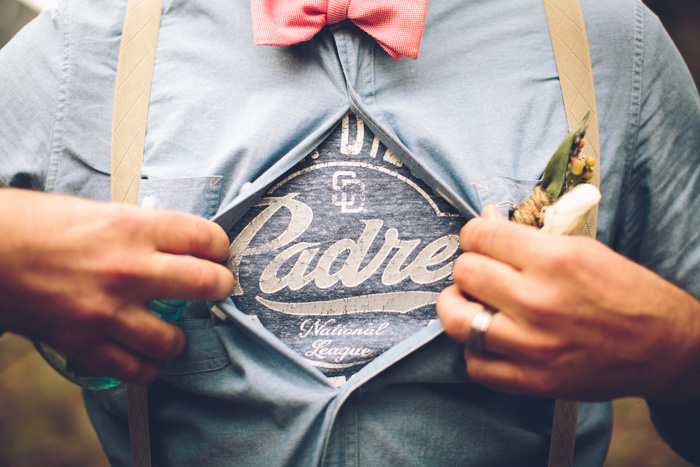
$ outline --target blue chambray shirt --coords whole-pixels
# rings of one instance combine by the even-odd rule
[[[190,211],[231,227],[279,177],[322,142],[347,111],[353,110],[404,163],[468,217],[490,202],[506,209],[524,198],[541,175],[547,160],[568,130],[543,7],[539,0],[431,0],[419,60],[394,61],[366,35],[348,22],[325,29],[311,40],[292,47],[254,47],[249,2],[165,0],[153,79],[140,194],[157,207]],[[226,320],[209,313],[210,303],[190,302],[178,323],[188,335],[188,348],[149,389],[154,465],[434,465],[545,465],[548,452],[553,406],[552,400],[498,393],[476,384],[466,375],[461,346],[448,339],[437,322],[388,350],[339,389],[276,338],[249,320],[229,301],[218,305]],[[598,239],[695,294],[700,296],[700,170],[700,102],[688,72],[657,20],[637,0],[581,0],[591,51],[601,132],[603,198],[598,223]],[[110,132],[117,55],[126,0],[66,0],[34,21],[0,52],[0,186],[20,186],[102,200],[109,200]],[[86,394],[86,403],[112,465],[130,465],[123,387]],[[602,465],[611,431],[608,404],[582,404],[575,456],[578,465]]]

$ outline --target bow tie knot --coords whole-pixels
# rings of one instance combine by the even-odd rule
[[[328,0],[327,21],[328,24],[333,24],[341,22],[348,18],[348,11],[350,4],[350,0]]]
[[[413,59],[418,59],[418,51],[422,35],[427,9],[428,0],[251,0],[255,44],[285,46],[295,44],[309,39],[319,32],[325,25],[337,23],[348,19],[374,38],[379,45],[398,61],[403,55]]]

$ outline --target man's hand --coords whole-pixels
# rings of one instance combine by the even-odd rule
[[[484,337],[484,355],[477,355],[465,350],[467,370],[472,378],[492,388],[509,392],[584,400],[604,400],[622,396],[639,396],[666,402],[680,402],[700,396],[700,303],[684,291],[590,238],[549,235],[532,228],[506,221],[495,209],[487,208],[481,218],[469,221],[460,234],[460,245],[464,252],[456,261],[454,273],[455,285],[448,287],[438,296],[437,311],[448,335],[462,343],[468,342],[472,317],[486,304],[497,310]]]
[[[187,343],[183,332],[148,312],[147,305],[151,300],[184,298],[216,300],[226,298],[233,289],[233,277],[225,267],[216,263],[225,260],[228,250],[228,237],[218,225],[193,215],[168,211],[146,210],[130,206],[89,201],[71,197],[4,188],[0,190],[0,232],[0,328],[34,338],[79,361],[99,374],[138,384],[151,382],[162,369],[165,361],[180,354]]]

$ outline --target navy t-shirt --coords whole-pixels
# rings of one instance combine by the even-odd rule
[[[451,283],[452,268],[458,253],[458,232],[465,221],[449,204],[409,171],[354,114],[349,114],[322,144],[277,182],[228,234],[232,240],[229,266],[237,281],[232,298],[239,309],[259,322],[326,375],[341,384],[378,355],[436,319],[435,304],[438,292]]]

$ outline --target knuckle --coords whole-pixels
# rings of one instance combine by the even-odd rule
[[[517,301],[523,309],[527,310],[531,319],[538,323],[542,320],[547,320],[549,315],[549,311],[546,305],[547,301],[541,294],[538,294],[531,290],[522,290],[514,292]]]
[[[143,384],[147,384],[153,382],[163,370],[165,367],[165,365],[161,363],[162,364],[156,364],[148,365],[143,367],[140,374],[140,378]]]
[[[116,320],[118,313],[118,307],[111,298],[103,295],[104,296],[94,296],[87,298],[75,315],[80,316],[80,320],[79,331],[75,334],[83,334],[97,331],[105,329],[112,325]]]
[[[458,331],[461,326],[460,325],[459,320],[455,313],[451,312],[449,309],[445,308],[438,312],[438,316],[442,324],[445,331],[450,337],[454,338],[458,338]]]
[[[466,251],[466,249],[470,232],[474,226],[470,225],[476,220],[471,220],[463,225],[460,230],[459,237],[459,245],[461,250]]]
[[[192,272],[193,274],[193,288],[198,297],[207,298],[214,298],[217,294],[219,287],[219,283],[217,274],[213,264],[209,264],[203,261],[198,261]]]
[[[102,262],[97,273],[100,281],[104,286],[106,291],[116,293],[121,293],[136,281],[140,280],[143,275],[142,268],[133,267],[133,266],[126,256],[119,258],[114,254]]]
[[[481,251],[493,249],[494,243],[500,241],[502,230],[505,224],[502,222],[496,222],[492,220],[480,219],[475,219],[465,226],[466,231],[465,240],[465,251],[472,250]]]
[[[436,301],[436,312],[442,321],[442,315],[446,314],[448,310],[448,303],[449,301],[448,292],[445,288],[438,295]]]
[[[465,315],[461,312],[460,303],[456,300],[454,287],[443,290],[437,297],[436,308],[437,314],[448,336],[458,341],[463,341],[468,334],[470,322],[465,319]]]
[[[120,230],[130,226],[131,222],[130,210],[125,206],[118,203],[110,203],[102,212],[102,220],[111,231],[116,228]]]
[[[453,276],[456,281],[463,279],[469,275],[469,257],[465,254],[460,254],[456,259],[453,268]]]
[[[582,270],[581,265],[586,263],[592,255],[590,255],[591,248],[595,248],[592,244],[593,240],[585,237],[557,237],[554,246],[543,249],[540,253],[546,265],[553,274],[563,275],[572,277],[577,275],[578,271]]]
[[[206,251],[210,248],[212,240],[207,224],[201,219],[188,216],[189,220],[188,240],[190,251],[197,252]]]
[[[471,287],[477,287],[482,277],[481,273],[483,269],[485,258],[477,253],[470,252],[459,255],[455,261],[453,268],[453,279],[455,283],[459,284],[460,288],[467,292],[471,291]]]
[[[449,336],[453,338],[457,338],[461,337],[461,332],[464,327],[463,323],[464,319],[456,314],[454,313],[443,313],[440,317],[441,322],[446,332]]]
[[[141,211],[131,206],[111,203],[111,209],[105,210],[104,217],[106,224],[106,228],[110,232],[119,232],[129,238],[133,238],[141,235],[144,230],[143,225],[143,220],[148,218],[140,215]]]
[[[574,255],[575,251],[567,248],[547,248],[542,251],[541,254],[543,258],[543,263],[547,265],[552,270],[559,274],[563,274],[571,269],[571,265],[575,263]]]
[[[484,244],[484,242],[488,242],[490,235],[489,223],[485,222],[481,219],[473,219],[463,226],[460,233],[460,246],[464,252],[473,249],[478,248]]]
[[[75,304],[71,319],[57,323],[44,333],[43,339],[56,348],[64,349],[84,355],[91,352],[91,348],[105,338],[114,323],[116,312],[110,307],[102,307],[93,305],[87,306]]]
[[[113,372],[117,378],[127,383],[140,384],[148,384],[155,380],[164,367],[163,363],[152,362],[134,357],[135,358],[126,358],[122,359],[117,362]]]
[[[162,320],[150,314],[144,316],[145,319],[139,322],[139,331],[133,335],[134,340],[132,347],[138,349],[139,353],[148,358],[153,360],[160,361],[168,360],[177,356],[181,353],[184,347],[184,333],[177,327]]]
[[[114,373],[117,374],[119,378],[127,382],[140,382],[142,377],[142,366],[140,361],[135,358],[123,358],[114,362]]]
[[[600,243],[591,238],[585,237],[576,237],[575,247],[571,253],[571,262],[567,272],[578,281],[589,279],[587,275],[590,271],[600,268],[596,263],[596,259],[600,257],[598,254],[600,246]]]
[[[554,320],[560,318],[562,314],[562,310],[566,310],[566,298],[562,291],[557,287],[553,287],[534,282],[527,282],[518,287],[513,289],[512,292],[514,300],[520,310],[525,312],[528,320],[531,325],[539,328],[546,328],[550,326]]]
[[[537,372],[528,379],[527,384],[532,393],[540,395],[551,395],[556,394],[560,387],[558,378],[554,377],[550,372]]]
[[[211,273],[209,268],[204,264],[198,263],[194,272],[194,280],[193,285],[196,293],[200,296],[208,296],[214,289],[215,284]]]
[[[558,368],[562,368],[567,356],[571,354],[574,349],[574,347],[570,340],[564,337],[547,334],[541,334],[538,336],[534,335],[530,340],[526,350],[530,360],[537,363],[540,367],[553,369]]]
[[[536,361],[545,362],[551,362],[556,360],[562,353],[564,349],[562,345],[557,341],[553,339],[539,339],[531,344],[530,352]]]
[[[166,360],[177,357],[184,349],[182,331],[175,327],[169,325],[156,343],[156,349],[157,357],[160,359]]]

